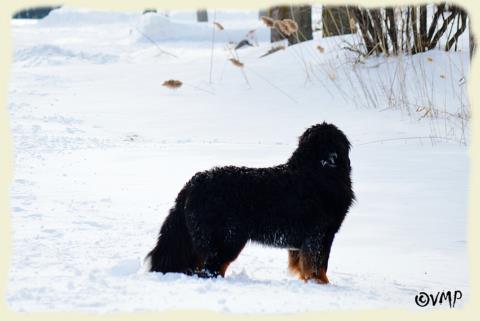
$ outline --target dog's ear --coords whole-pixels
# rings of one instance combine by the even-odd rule
[[[326,159],[322,159],[321,162],[322,166],[325,167],[331,167],[333,168],[337,166],[337,164],[336,164],[338,156],[336,152],[330,152],[327,157]]]

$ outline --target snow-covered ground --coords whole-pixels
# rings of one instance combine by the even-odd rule
[[[193,13],[170,12],[170,18],[149,14],[96,12],[61,9],[39,22],[12,21],[12,35],[14,43],[13,62],[8,99],[15,160],[14,180],[11,189],[11,207],[13,250],[6,300],[17,311],[81,310],[99,312],[180,309],[202,309],[241,313],[281,313],[335,309],[363,309],[375,307],[416,308],[414,297],[420,291],[462,290],[464,296],[457,306],[468,300],[467,199],[469,168],[467,147],[456,142],[464,133],[456,120],[430,120],[418,105],[409,111],[382,104],[389,99],[374,87],[383,76],[386,80],[402,64],[407,79],[404,100],[422,102],[422,98],[454,114],[466,102],[465,91],[458,90],[468,75],[468,52],[446,53],[435,51],[412,58],[373,58],[354,68],[370,84],[379,106],[373,109],[362,91],[349,84],[348,76],[354,73],[347,56],[336,48],[342,42],[319,38],[260,59],[270,47],[268,30],[257,21],[257,12],[217,12],[217,19],[226,29],[216,31],[210,84],[211,25],[188,22]],[[207,280],[176,274],[143,273],[141,261],[155,243],[158,230],[182,185],[196,172],[218,165],[270,166],[284,162],[295,148],[297,137],[309,126],[324,121],[336,123],[354,143],[351,155],[356,201],[334,242],[329,269],[330,285],[305,284],[287,273],[287,251],[249,244],[229,269],[224,279]],[[242,35],[255,28],[257,46],[238,50],[239,59],[245,64],[244,73],[227,60],[233,56],[228,41],[238,42]],[[185,83],[175,91],[162,86],[163,81],[174,78]],[[423,138],[431,135],[446,137],[451,141]],[[316,50],[317,44],[325,49],[324,54]],[[418,76],[428,77],[419,83]]]

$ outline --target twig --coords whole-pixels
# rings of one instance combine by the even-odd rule
[[[177,58],[179,57],[175,55],[166,51],[159,46],[156,42],[144,33],[137,27],[134,28],[144,37],[156,46],[161,52],[162,53],[169,55],[173,57]]]
[[[284,91],[275,85],[267,79],[258,73],[254,71],[250,68],[249,69],[250,73],[251,72],[266,82],[271,86],[280,92],[295,103],[298,103],[298,101],[294,99],[294,98],[289,95]]]
[[[284,50],[285,48],[286,47],[282,45],[278,45],[278,46],[273,47],[264,54],[259,57],[260,58],[267,56],[281,50]]]
[[[212,39],[211,48],[210,67],[209,82],[211,85],[212,81],[212,77],[213,61],[214,48],[215,34],[215,23],[212,27]],[[214,10],[214,14],[213,21],[217,20],[216,19],[216,10]]]
[[[184,85],[189,86],[200,91],[202,91],[208,93],[212,95],[215,95],[215,93],[210,91],[196,86],[186,83],[184,83]]]
[[[378,143],[380,143],[392,141],[409,140],[422,139],[432,139],[430,140],[437,139],[441,140],[452,141],[463,145],[467,145],[463,142],[452,138],[437,136],[415,136],[411,137],[405,137],[393,138],[383,139],[365,142],[363,143],[354,144],[354,146],[360,146]]]

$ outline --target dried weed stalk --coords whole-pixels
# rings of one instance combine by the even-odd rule
[[[177,89],[179,88],[184,84],[179,80],[169,79],[171,80],[167,80],[161,85],[170,89]]]

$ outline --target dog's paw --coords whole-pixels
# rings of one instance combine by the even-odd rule
[[[319,269],[319,270],[313,273],[300,273],[299,278],[305,282],[312,281],[318,284],[328,284],[330,283],[328,278],[324,269]]]
[[[200,278],[216,278],[221,274],[218,272],[212,272],[208,270],[203,270],[199,271],[196,271],[195,274],[196,275]]]

